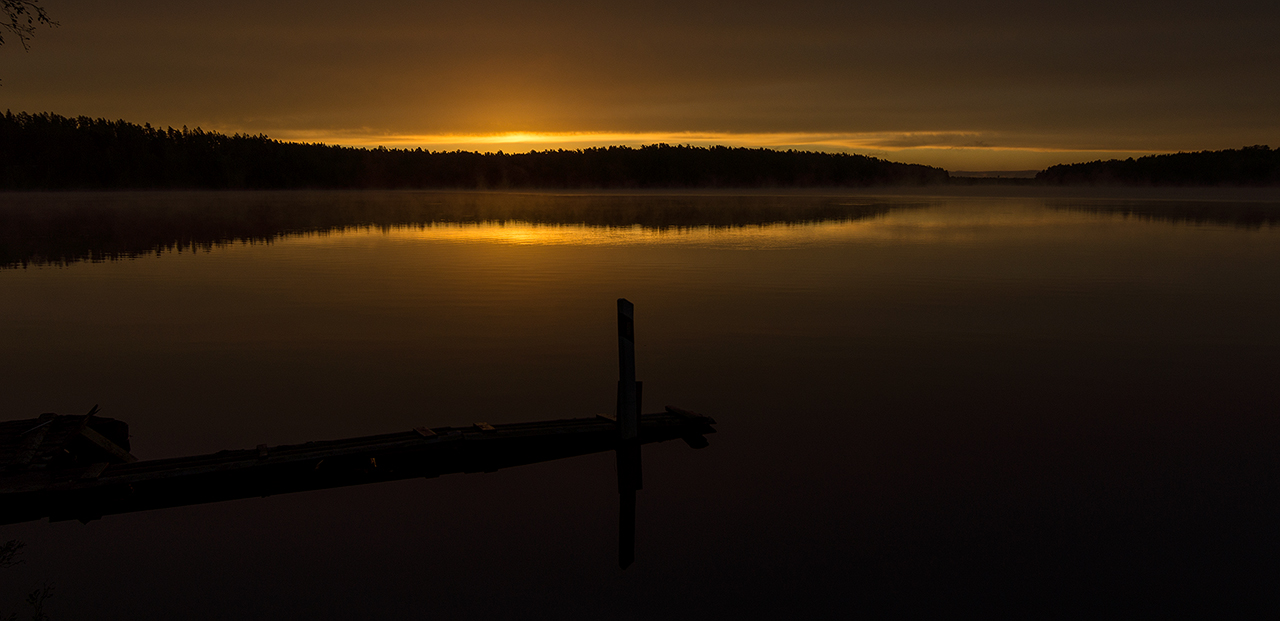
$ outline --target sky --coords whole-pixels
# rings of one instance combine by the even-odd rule
[[[59,27],[39,29],[27,52],[10,37],[0,49],[0,108],[105,118],[331,144],[513,152],[621,144],[709,144],[851,152],[957,170],[1027,170],[1069,162],[1280,142],[1280,1],[1086,1],[1070,3],[972,2],[929,0],[811,2],[705,1],[588,2],[383,0],[358,3],[329,1],[41,0]]]

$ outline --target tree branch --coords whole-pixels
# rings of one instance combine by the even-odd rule
[[[0,0],[0,5],[3,11],[3,21],[0,21],[0,46],[5,42],[4,34],[7,32],[16,37],[25,50],[29,49],[29,43],[38,25],[59,26],[58,22],[51,20],[43,7],[39,6],[39,0]]]

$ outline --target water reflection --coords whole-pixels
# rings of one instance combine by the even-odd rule
[[[572,236],[576,243],[614,244],[634,231],[653,238],[666,231],[863,220],[901,209],[929,204],[918,199],[888,202],[844,196],[784,196],[568,195],[487,193],[377,192],[291,192],[229,193],[195,192],[191,193],[122,193],[8,194],[0,211],[0,267],[52,264],[132,258],[155,253],[212,248],[234,242],[269,242],[288,236],[373,227],[383,229],[448,225],[459,231],[476,232],[478,224],[500,225],[485,228],[487,239],[552,244]]]
[[[88,524],[34,522],[4,526],[0,538],[27,541],[27,563],[9,570],[14,585],[57,581],[65,618],[184,618],[201,609],[210,617],[398,618],[422,609],[449,618],[616,618],[838,618],[856,609],[872,616],[944,617],[962,611],[994,617],[1090,616],[1175,616],[1233,608],[1274,611],[1280,570],[1280,451],[1277,307],[1280,303],[1280,229],[1155,223],[1102,211],[1045,208],[1045,199],[974,197],[849,221],[712,228],[453,222],[293,236],[269,245],[233,244],[216,252],[0,273],[0,370],[4,418],[84,410],[94,403],[139,429],[130,451],[146,460],[471,422],[516,423],[615,411],[617,373],[615,298],[636,300],[645,403],[682,405],[719,420],[711,454],[669,443],[646,446],[637,566],[623,574],[614,569],[619,506],[613,455],[593,454],[470,477],[411,480],[114,516]],[[617,233],[616,243],[580,239],[602,229]],[[873,203],[933,201],[906,197],[847,201]]]
[[[1147,200],[1111,201],[1103,200],[1060,200],[1046,200],[1046,206],[1055,209],[1101,214],[1147,221],[1158,221],[1182,224],[1211,224],[1253,229],[1280,224],[1280,202],[1251,201],[1247,202],[1189,200],[1185,201]]]
[[[617,195],[409,192],[189,192],[123,193],[8,193],[0,207],[0,268],[133,258],[153,254],[211,249],[233,243],[260,243],[360,229],[409,232],[412,237],[509,244],[611,246],[637,244],[694,243],[747,248],[787,247],[856,236],[889,236],[899,239],[907,228],[917,237],[962,235],[974,229],[1008,225],[1033,226],[1065,222],[1052,211],[1141,220],[1256,228],[1280,223],[1280,203],[1260,201],[1161,200],[1076,198],[968,199],[911,196],[707,195]],[[829,225],[876,221],[893,212],[899,215],[946,203],[948,211],[928,210],[876,229],[833,228]],[[989,208],[993,205],[1016,205],[1015,211]],[[1042,205],[1051,211],[1037,215],[1034,209]]]

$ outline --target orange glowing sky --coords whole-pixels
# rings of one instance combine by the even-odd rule
[[[1086,2],[1054,6],[1000,1],[963,3],[925,0],[894,2],[519,2],[478,0],[466,3],[394,0],[358,5],[335,2],[198,2],[43,0],[60,27],[39,30],[29,53],[11,42],[0,48],[0,96],[9,110],[94,116],[336,144],[512,152],[654,142],[846,151],[961,170],[1028,170],[1056,163],[1172,151],[1231,148],[1249,144],[1280,144],[1279,3],[1269,2]]]

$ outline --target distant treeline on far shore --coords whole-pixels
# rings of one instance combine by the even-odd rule
[[[439,188],[443,189],[736,188],[843,187],[961,183],[1036,185],[1280,185],[1280,151],[1260,146],[1053,166],[1037,174],[1034,180],[952,178],[941,168],[893,162],[857,154],[743,148],[652,145],[635,148],[622,146],[523,153],[430,152],[419,149],[359,148],[277,141],[262,135],[229,135],[197,129],[160,129],[124,121],[8,112],[0,117],[0,190],[88,189],[288,189]]]
[[[194,188],[235,189],[314,188],[448,188],[452,189],[553,188],[637,188],[831,187],[946,183],[948,176],[944,169],[894,162],[853,154],[738,148],[657,145],[546,151],[520,154],[424,151],[420,149],[357,148],[276,141],[263,135],[228,135],[196,129],[161,129],[120,121],[7,112],[0,121],[0,189]]]
[[[1280,186],[1280,149],[1271,149],[1263,144],[1237,149],[1154,155],[1136,158],[1056,165],[1038,173],[1035,178],[1038,183],[1061,185],[1201,186]]]

